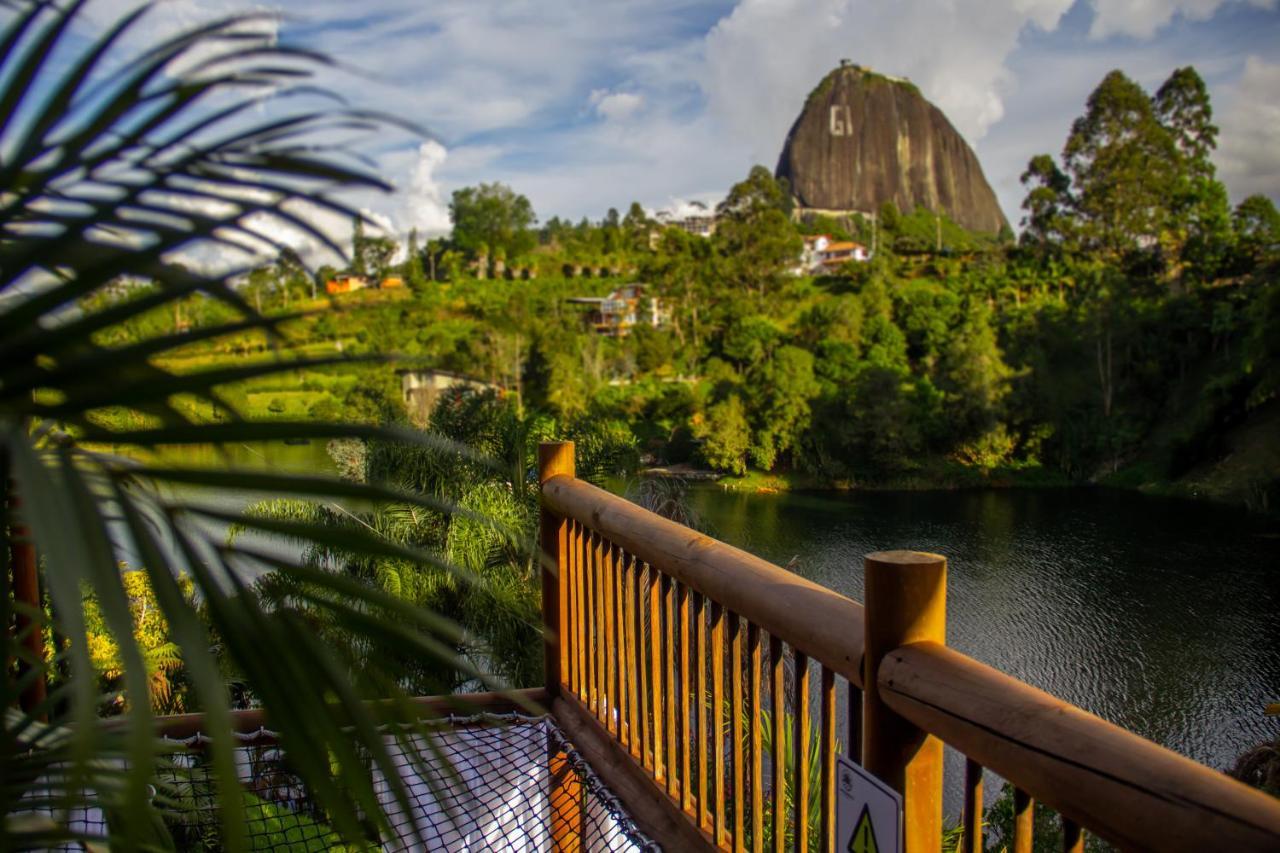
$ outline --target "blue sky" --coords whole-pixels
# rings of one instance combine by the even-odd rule
[[[1234,200],[1258,191],[1280,199],[1280,11],[1275,0],[745,0],[734,2],[579,0],[439,0],[170,0],[159,8],[150,26],[163,29],[231,10],[271,8],[284,13],[279,38],[323,50],[344,63],[323,80],[358,105],[385,110],[430,128],[435,140],[389,139],[369,151],[400,192],[359,201],[397,232],[447,230],[447,199],[452,189],[482,181],[503,181],[529,196],[540,217],[600,218],[610,206],[624,209],[633,199],[655,209],[688,199],[715,200],[756,162],[773,167],[786,131],[811,87],[843,57],[915,81],[973,145],[1010,221],[1020,219],[1018,176],[1032,154],[1058,151],[1090,91],[1110,69],[1120,68],[1152,90],[1177,66],[1194,64],[1209,83],[1221,132],[1218,163]],[[131,5],[130,0],[100,0],[98,15]]]

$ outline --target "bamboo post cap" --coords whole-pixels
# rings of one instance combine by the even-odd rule
[[[909,550],[893,550],[870,553],[865,556],[865,561],[869,564],[874,563],[885,566],[898,566],[907,567],[917,565],[933,565],[939,562],[945,562],[946,558],[939,554]]]
[[[571,478],[575,476],[575,462],[574,443],[570,441],[556,441],[554,442],[542,442],[538,448],[538,460],[539,484],[543,483],[555,476],[565,475]]]

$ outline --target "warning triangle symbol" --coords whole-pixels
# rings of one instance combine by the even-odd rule
[[[847,847],[848,853],[879,853],[879,850],[868,806],[865,803]]]

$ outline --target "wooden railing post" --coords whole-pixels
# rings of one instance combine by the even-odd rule
[[[568,656],[576,650],[571,648],[569,581],[564,576],[569,564],[569,521],[548,509],[541,493],[542,485],[557,475],[575,476],[574,446],[572,442],[546,442],[539,445],[538,466],[542,595],[545,683],[550,705],[560,694],[563,674],[570,671]],[[576,772],[558,746],[549,740],[549,797],[551,816],[551,849],[557,853],[576,853],[584,848],[584,791]]]
[[[2,497],[7,500],[3,521],[7,522],[9,559],[12,567],[11,588],[14,601],[20,608],[15,616],[15,635],[22,635],[21,644],[32,661],[40,661],[44,655],[44,635],[39,617],[33,614],[41,612],[42,602],[36,556],[29,528],[18,520],[15,511],[22,507],[16,485],[0,470],[0,484],[4,484],[6,491]],[[47,693],[45,674],[29,682],[19,698],[22,711],[30,712],[44,704]],[[17,669],[20,678],[37,665],[19,658]],[[40,721],[47,721],[47,715],[38,714]]]
[[[863,767],[903,795],[904,804],[903,849],[908,853],[931,853],[940,849],[942,833],[943,742],[892,711],[882,700],[878,675],[882,661],[902,646],[925,641],[945,644],[946,559],[939,555],[908,551],[870,553],[865,559],[865,643]]]
[[[542,553],[542,607],[544,627],[545,685],[552,699],[559,695],[563,672],[568,670],[566,658],[570,645],[562,640],[562,627],[567,627],[568,599],[568,585],[560,583],[562,571],[568,564],[568,520],[548,510],[541,494],[541,487],[551,478],[560,475],[575,477],[574,442],[541,442],[538,454],[538,472],[540,511],[540,545]]]

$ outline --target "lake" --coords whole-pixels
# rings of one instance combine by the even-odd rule
[[[1280,525],[1226,507],[1106,489],[996,490],[909,492],[743,494],[703,485],[690,489],[689,498],[710,534],[783,566],[794,560],[797,573],[860,601],[863,596],[862,556],[872,551],[905,548],[939,552],[949,560],[948,645],[1210,767],[1226,768],[1242,750],[1276,736],[1280,723],[1262,714],[1265,704],[1280,700]],[[948,763],[948,813],[957,812],[961,767],[953,754]]]

